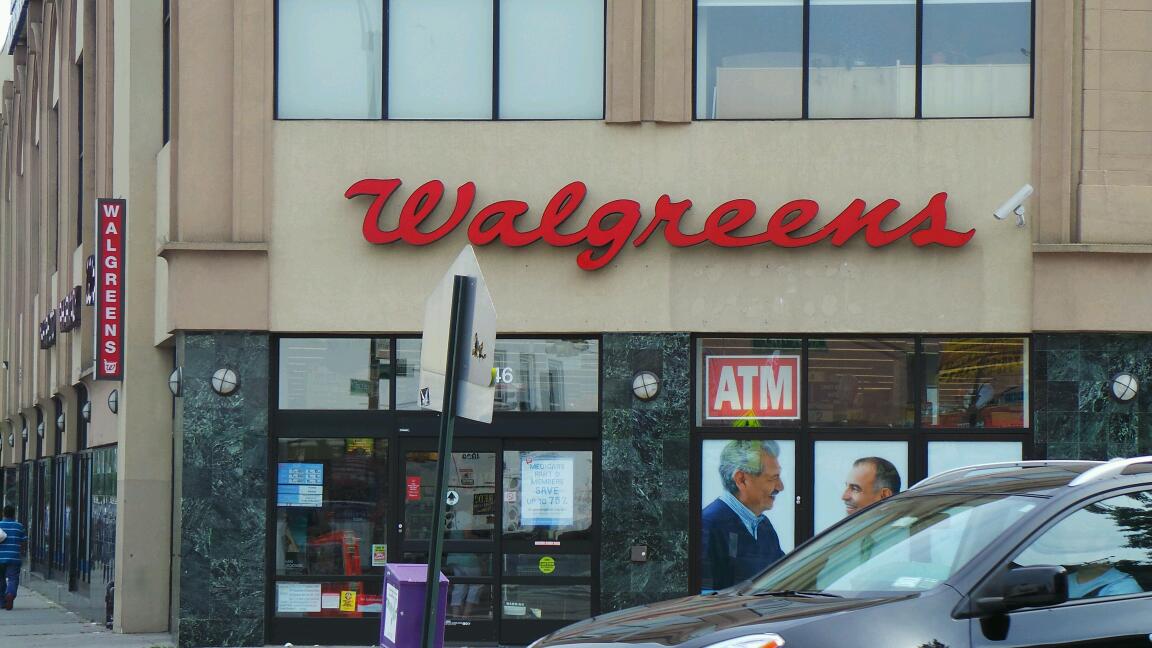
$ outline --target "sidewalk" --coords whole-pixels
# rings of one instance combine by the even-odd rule
[[[175,648],[175,642],[170,634],[119,634],[105,629],[102,624],[90,622],[65,609],[28,587],[21,587],[12,611],[0,610],[0,647],[16,646],[27,648]],[[449,644],[457,648],[467,648],[467,644]],[[320,648],[341,648],[336,645]],[[487,648],[496,648],[489,644]]]
[[[175,644],[170,634],[119,634],[105,629],[102,624],[89,622],[62,608],[30,588],[21,587],[12,611],[0,610],[0,645],[27,648],[135,648],[171,647]]]

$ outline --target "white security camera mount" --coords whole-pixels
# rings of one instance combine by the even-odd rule
[[[1009,199],[993,212],[994,217],[999,220],[1004,220],[1011,212],[1017,215],[1017,227],[1021,228],[1025,227],[1025,217],[1024,201],[1034,192],[1033,186],[1029,184],[1025,184]]]

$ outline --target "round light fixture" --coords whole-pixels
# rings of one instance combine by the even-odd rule
[[[182,396],[182,367],[176,367],[169,376],[168,385],[173,396],[178,397]]]
[[[653,372],[647,371],[640,371],[633,376],[632,384],[632,388],[634,396],[639,399],[645,401],[651,400],[659,393],[660,385],[660,380]]]
[[[10,448],[14,448],[14,434],[10,429],[8,436],[8,443],[9,441]]]
[[[215,371],[211,379],[211,384],[214,391],[221,396],[227,396],[236,392],[239,386],[239,378],[236,372],[231,369],[226,368],[222,368]]]
[[[45,430],[45,425],[43,421],[40,421],[36,427],[36,431],[39,438],[44,438]]]
[[[90,422],[91,418],[92,406],[90,401],[86,401],[81,408],[81,415],[82,419],[86,422]]]
[[[66,421],[64,413],[60,413],[56,420],[56,427],[57,431],[63,432],[65,428]]]
[[[1112,397],[1119,402],[1127,402],[1133,399],[1137,395],[1139,386],[1138,381],[1134,376],[1128,373],[1118,373],[1111,379],[1110,390]]]
[[[28,441],[28,432],[27,423],[22,423],[21,435],[22,441]]]
[[[119,394],[117,389],[113,389],[109,394],[107,400],[107,404],[111,412],[114,414],[118,413],[118,408]]]

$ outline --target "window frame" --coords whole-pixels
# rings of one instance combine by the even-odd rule
[[[381,118],[363,117],[352,118],[332,117],[285,117],[280,114],[279,98],[280,90],[280,0],[274,0],[273,12],[273,119],[279,121],[418,122],[430,121],[443,122],[486,122],[583,121],[604,121],[607,114],[608,40],[608,23],[609,19],[608,0],[602,0],[603,29],[601,54],[602,78],[600,115],[594,118],[574,117],[542,118],[501,118],[500,113],[500,30],[501,0],[491,0],[493,13],[492,66],[492,115],[487,118],[408,118],[394,119],[389,116],[389,56],[390,0],[382,0],[382,32],[381,63],[382,67],[381,90]]]
[[[801,77],[801,91],[802,111],[800,117],[726,118],[701,117],[697,100],[697,89],[701,77],[698,63],[699,21],[699,0],[693,0],[692,13],[692,44],[691,48],[692,64],[692,121],[715,122],[734,121],[755,121],[900,120],[1003,119],[1031,119],[1035,117],[1036,83],[1036,12],[1037,0],[1028,0],[1030,18],[1029,49],[1029,97],[1027,114],[1007,116],[923,116],[923,44],[925,0],[915,0],[915,100],[914,117],[811,117],[809,111],[810,40],[811,28],[811,0],[802,0]]]
[[[1005,551],[999,552],[995,561],[969,589],[975,593],[990,583],[1021,554],[1026,551],[1040,538],[1074,514],[1090,506],[1116,498],[1139,493],[1152,493],[1152,488],[1147,484],[1139,484],[1098,492],[1078,498],[1062,506],[1059,511],[1046,517],[1042,523],[1038,524],[1018,542],[1012,545]],[[1021,611],[1062,609],[1067,607],[1098,604],[1138,598],[1152,598],[1152,589],[1143,592],[1105,597],[1071,598],[1060,604],[1036,608],[1027,608]]]
[[[699,556],[700,547],[702,496],[701,490],[703,442],[709,440],[744,439],[790,441],[795,443],[795,465],[782,467],[792,473],[797,490],[784,496],[801,499],[795,508],[794,529],[796,547],[816,535],[815,482],[819,471],[815,464],[815,444],[824,441],[901,441],[907,444],[908,474],[901,474],[903,491],[927,476],[929,443],[939,441],[1020,442],[1023,460],[1041,457],[1046,449],[1034,440],[1036,400],[1030,390],[1026,404],[1027,426],[996,428],[949,428],[924,426],[919,416],[915,416],[911,426],[902,427],[812,424],[808,418],[812,398],[809,382],[809,350],[811,340],[909,339],[914,341],[910,390],[915,412],[922,411],[926,383],[923,341],[927,339],[1026,339],[1027,372],[1023,377],[1030,386],[1035,381],[1036,347],[1033,336],[1009,333],[885,334],[842,333],[724,332],[692,333],[690,343],[690,373],[693,389],[689,402],[689,429],[690,457],[688,483],[689,511],[688,556]],[[700,390],[707,388],[698,379],[702,374],[699,366],[703,358],[699,352],[703,339],[744,339],[797,340],[800,354],[800,417],[796,420],[765,424],[760,427],[706,426],[699,412],[703,402]],[[689,586],[697,589],[701,581],[701,568],[697,560],[689,562]]]

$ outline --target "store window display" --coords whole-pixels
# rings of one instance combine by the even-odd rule
[[[356,577],[367,574],[382,574],[387,554],[387,524],[389,520],[386,473],[388,450],[386,440],[365,438],[280,439],[277,469],[276,575],[291,577]],[[349,587],[349,583],[325,583],[312,606],[292,604],[277,612],[339,616],[378,610],[374,598],[377,593],[365,593],[362,587]],[[358,592],[355,605],[324,607],[324,596],[343,592]],[[282,597],[288,602],[303,598],[304,587],[286,590]]]

